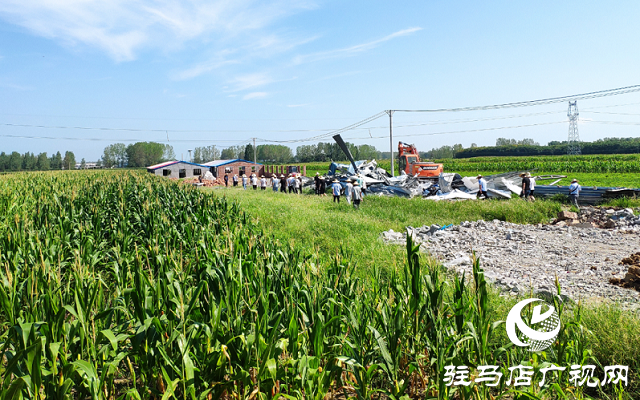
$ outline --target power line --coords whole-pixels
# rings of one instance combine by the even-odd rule
[[[630,86],[575,95],[536,100],[482,106],[442,109],[410,110],[389,110],[389,112],[425,112],[429,113],[440,112],[456,112],[485,110],[531,106],[557,103],[569,100],[579,100],[618,95],[640,91],[640,85]],[[41,128],[50,129],[66,129],[131,132],[147,132],[168,134],[173,133],[255,133],[255,130],[181,130],[125,128],[92,127],[74,126],[55,126],[5,123],[0,126]],[[256,139],[262,142],[279,143],[298,143],[324,139],[331,136],[359,128],[387,114],[387,111],[382,111],[356,123],[352,124],[340,129],[304,130],[270,130],[261,132],[280,133],[325,132],[325,133],[305,138],[286,140],[276,140]],[[76,140],[97,141],[113,141],[113,138],[106,139],[100,138],[75,138],[65,137],[61,138],[46,136],[6,135],[0,135],[0,137]],[[222,142],[231,140],[179,139],[172,142]],[[456,133],[475,132],[512,128],[513,127],[504,127],[500,128],[490,128],[474,130],[456,131]],[[484,120],[515,118],[519,116],[512,116],[481,119],[471,119],[463,122],[478,122]],[[432,125],[440,124],[436,122],[422,124],[410,125],[404,125],[400,127]],[[531,126],[545,125],[549,123],[522,125],[513,128]],[[426,136],[430,134],[403,135],[406,136]],[[118,139],[122,141],[134,141],[137,139]],[[459,123],[454,120],[445,123]],[[433,134],[446,134],[446,132]],[[537,114],[528,114],[532,116]]]
[[[479,129],[437,132],[415,134],[395,135],[393,136],[400,137],[430,136],[438,135],[442,135],[464,133],[468,133],[489,131],[511,129],[515,129],[529,127],[548,125],[561,124],[566,123],[566,119],[565,121],[561,121],[541,123],[521,125]],[[386,135],[384,136],[377,136],[373,137],[369,136],[361,137],[345,137],[344,140],[354,140],[377,139],[385,139],[389,137]],[[265,142],[274,142],[276,141],[265,140]]]
[[[71,126],[58,126],[23,124],[2,123],[1,126],[16,127],[45,128],[46,129],[61,129],[84,130],[113,131],[136,132],[167,133],[167,132],[174,133],[252,133],[257,131],[255,130],[186,130],[164,129],[123,128],[95,127]],[[336,129],[308,129],[304,130],[264,130],[258,132],[273,133],[287,133],[310,132],[332,132]]]
[[[55,140],[83,141],[105,141],[112,142],[116,141],[123,142],[136,142],[141,140],[139,139],[124,139],[102,138],[89,138],[67,137],[38,136],[26,135],[20,135],[0,134],[0,137],[32,139]],[[230,140],[206,139],[172,139],[171,141],[164,140],[156,141],[160,143],[187,142],[236,142],[238,139]]]
[[[337,129],[333,128],[329,129],[305,129],[283,130],[185,130],[163,129],[125,128],[98,127],[76,126],[39,125],[29,124],[24,124],[2,123],[1,126],[16,127],[21,127],[45,129],[84,130],[108,131],[163,133],[253,133],[257,132],[270,133],[291,133],[314,132],[326,132],[326,134],[318,135],[327,137],[336,132],[343,131],[349,129],[383,129],[389,126],[380,126],[365,128],[357,128],[359,127]],[[412,127],[435,125],[465,123],[507,119],[562,113],[561,111],[523,114],[484,118],[468,119],[441,120],[424,123],[409,123],[397,126],[397,128]],[[364,123],[373,121],[368,119]]]
[[[453,112],[474,111],[496,109],[524,107],[557,103],[569,101],[573,101],[604,97],[636,92],[640,91],[640,85],[634,85],[625,87],[598,91],[575,95],[566,96],[543,99],[527,101],[500,104],[484,106],[478,106],[458,108],[438,109],[410,110],[391,110],[389,111],[402,112],[426,112],[430,113],[439,112]]]
[[[591,111],[585,111],[588,113],[604,114],[613,115],[617,115],[636,116],[640,116],[640,114],[638,113],[623,113],[609,112]],[[585,112],[584,110],[583,112]]]
[[[597,106],[586,108],[582,111],[587,110],[597,109],[606,108],[621,107],[631,105],[636,105],[640,104],[640,102],[636,102],[634,103],[630,103],[613,105],[603,106]]]
[[[640,125],[640,122],[633,122],[613,121],[606,121],[588,120],[581,120],[581,122],[593,123],[600,124],[622,125]]]

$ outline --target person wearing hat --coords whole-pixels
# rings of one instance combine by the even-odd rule
[[[478,199],[482,196],[484,196],[484,199],[488,198],[487,191],[487,183],[485,179],[484,179],[482,175],[478,175],[477,178],[479,188],[477,193],[477,197]]]
[[[302,194],[303,184],[302,179],[302,175],[298,175],[295,182],[296,193],[298,194]]]
[[[314,178],[315,190],[316,195],[319,195],[320,193],[320,177],[319,172],[316,172],[316,174]]]
[[[333,183],[331,187],[332,187],[333,198],[333,202],[335,202],[339,203],[340,201],[340,196],[342,188],[341,184],[339,182],[337,178],[332,181]]]
[[[261,175],[260,186],[262,191],[266,190],[267,182],[267,180],[264,175]]]
[[[291,194],[294,190],[294,181],[295,179],[291,173],[288,176],[287,181],[288,193]]]
[[[233,179],[233,186],[236,187],[238,186],[238,175],[236,174],[234,174]]]
[[[320,176],[319,179],[319,188],[318,195],[321,196],[325,196],[326,198],[326,181],[324,177],[325,176]]]
[[[282,173],[280,176],[280,189],[281,193],[286,193],[287,187],[287,182],[285,177]]]
[[[243,174],[242,176],[242,180],[243,190],[246,190],[247,185],[248,181],[248,179],[246,175],[247,174]]]
[[[362,194],[363,198],[366,193],[366,182],[362,174],[358,173],[356,178],[355,179],[358,183],[361,189]]]
[[[578,199],[580,191],[581,191],[581,187],[578,183],[578,179],[573,179],[571,184],[569,187],[569,198],[572,205],[573,205],[580,210],[578,203]]]
[[[345,195],[346,201],[350,204],[351,204],[352,196],[352,191],[354,187],[352,183],[352,182],[356,180],[352,179],[348,179],[346,183],[345,190]]]
[[[535,185],[536,184],[535,179],[531,176],[529,172],[528,173],[527,171],[526,176],[529,180],[529,191],[528,200],[533,201],[531,202],[535,201],[534,195]]]
[[[254,174],[252,174],[251,179],[251,183],[253,187],[253,190],[257,190],[257,185],[258,181],[256,175]]]
[[[526,173],[519,174],[522,179],[521,186],[521,193],[520,197],[526,200],[529,196],[530,188],[530,175],[528,172]]]
[[[273,192],[278,192],[279,180],[278,176],[275,174],[273,174],[271,178],[271,183]]]
[[[357,181],[355,181],[354,183],[353,181],[352,196],[354,209],[358,209],[361,201],[363,200],[362,191],[362,190]]]

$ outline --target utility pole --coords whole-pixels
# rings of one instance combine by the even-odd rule
[[[254,164],[257,164],[257,155],[256,142],[256,138],[253,138],[253,142],[254,158]]]
[[[570,101],[568,111],[569,123],[569,129],[567,145],[567,155],[580,155],[581,151],[579,135],[577,123],[579,114],[577,105],[577,101]]]
[[[192,162],[191,154],[192,150],[193,149],[188,149],[189,155],[189,162]]]
[[[390,120],[389,124],[390,132],[390,146],[391,166],[391,175],[393,178],[394,174],[394,156],[393,141],[392,120],[392,116],[394,112],[393,110],[387,110],[386,112],[389,116],[389,120]]]

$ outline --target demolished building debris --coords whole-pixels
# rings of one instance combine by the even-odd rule
[[[408,175],[402,171],[400,176],[392,177],[385,169],[378,167],[376,160],[354,160],[340,136],[333,136],[343,150],[351,165],[331,163],[326,177],[327,183],[337,178],[344,188],[347,180],[359,175],[366,183],[368,193],[381,196],[396,196],[410,198],[420,196],[429,200],[474,200],[478,191],[478,181],[476,177],[463,177],[456,173],[440,173],[437,181],[419,179],[418,175],[412,176]],[[514,171],[484,177],[487,183],[487,193],[489,198],[506,199],[521,195],[522,179],[520,175],[527,171]],[[635,189],[604,187],[583,187],[580,196],[580,203],[585,204],[595,204],[609,198],[622,197],[640,197],[640,189]],[[535,192],[536,197],[550,197],[569,194],[569,186],[561,186],[555,185],[561,180],[568,177],[565,175],[537,175],[532,178],[536,181]],[[541,183],[551,181],[548,185]]]
[[[625,288],[633,289],[640,292],[640,251],[628,257],[622,259],[619,265],[624,265],[628,266],[628,270],[625,274],[624,278],[610,278],[609,283]]]
[[[397,196],[410,198],[420,196],[430,200],[474,200],[478,191],[478,181],[476,177],[463,177],[456,173],[441,173],[437,183],[419,180],[417,176],[402,175],[392,178],[383,168],[378,167],[376,160],[369,161],[359,160],[350,165],[331,163],[327,176],[327,181],[338,179],[343,185],[354,176],[359,175],[366,181],[368,193],[384,196]],[[487,182],[488,198],[509,199],[514,195],[520,196],[522,179],[520,175],[524,171],[515,171],[483,177]],[[640,197],[640,189],[633,189],[605,187],[583,187],[580,196],[580,203],[585,204],[596,204],[607,199],[617,197]],[[556,183],[567,175],[540,175],[532,177],[536,180],[535,192],[536,196],[543,198],[569,194],[569,186],[546,185],[541,183],[550,180]]]
[[[408,227],[406,232],[395,232],[391,230],[381,233],[381,239],[388,244],[406,245],[407,234],[412,236],[414,243],[419,244],[422,251],[441,261],[444,266],[453,272],[471,274],[473,252],[478,257],[488,279],[507,292],[523,295],[530,293],[555,293],[556,278],[564,294],[575,300],[592,298],[609,299],[623,302],[635,308],[640,308],[640,293],[610,284],[610,278],[616,278],[620,281],[631,282],[631,276],[627,279],[628,272],[632,272],[634,283],[637,270],[625,262],[619,266],[618,261],[637,251],[638,236],[640,232],[640,218],[636,216],[615,221],[616,227],[611,229],[577,226],[537,225],[522,225],[501,221],[467,221],[451,226],[428,225],[416,228]],[[635,266],[640,267],[640,255],[635,255],[632,260]],[[614,212],[625,211],[617,208]]]

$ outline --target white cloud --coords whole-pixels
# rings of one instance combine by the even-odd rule
[[[265,92],[251,92],[253,93],[249,93],[244,96],[243,95],[243,100],[256,99],[263,98],[267,96],[267,93]]]
[[[316,6],[308,0],[275,0],[271,1],[249,0],[188,0],[178,1],[156,0],[1,0],[0,5],[0,18],[14,24],[24,27],[36,35],[50,38],[71,46],[81,44],[99,48],[117,61],[134,60],[140,50],[150,47],[169,49],[180,47],[186,41],[201,38],[206,41],[215,35],[219,38],[230,38],[262,29],[278,19]]]
[[[225,65],[236,64],[240,62],[236,60],[211,60],[209,61],[194,65],[194,66],[178,73],[174,76],[176,80],[184,80],[191,79]]]
[[[293,60],[295,64],[299,64],[327,59],[331,58],[346,57],[370,50],[385,42],[398,37],[409,35],[421,30],[423,29],[419,27],[414,27],[395,32],[380,39],[345,48],[296,56]]]
[[[265,73],[255,73],[253,74],[249,74],[236,77],[233,81],[230,82],[232,88],[227,91],[234,92],[241,91],[265,85],[266,85],[275,81]]]
[[[274,34],[260,35],[259,36],[248,40],[248,45],[231,50],[227,49],[219,52],[208,60],[203,62],[198,63],[191,67],[174,75],[174,79],[181,80],[191,79],[203,74],[210,72],[220,67],[231,64],[241,64],[248,60],[258,58],[268,58],[281,53],[289,51],[294,48],[317,39],[317,36],[302,39],[298,38],[287,38]],[[231,55],[236,58],[230,60]]]

